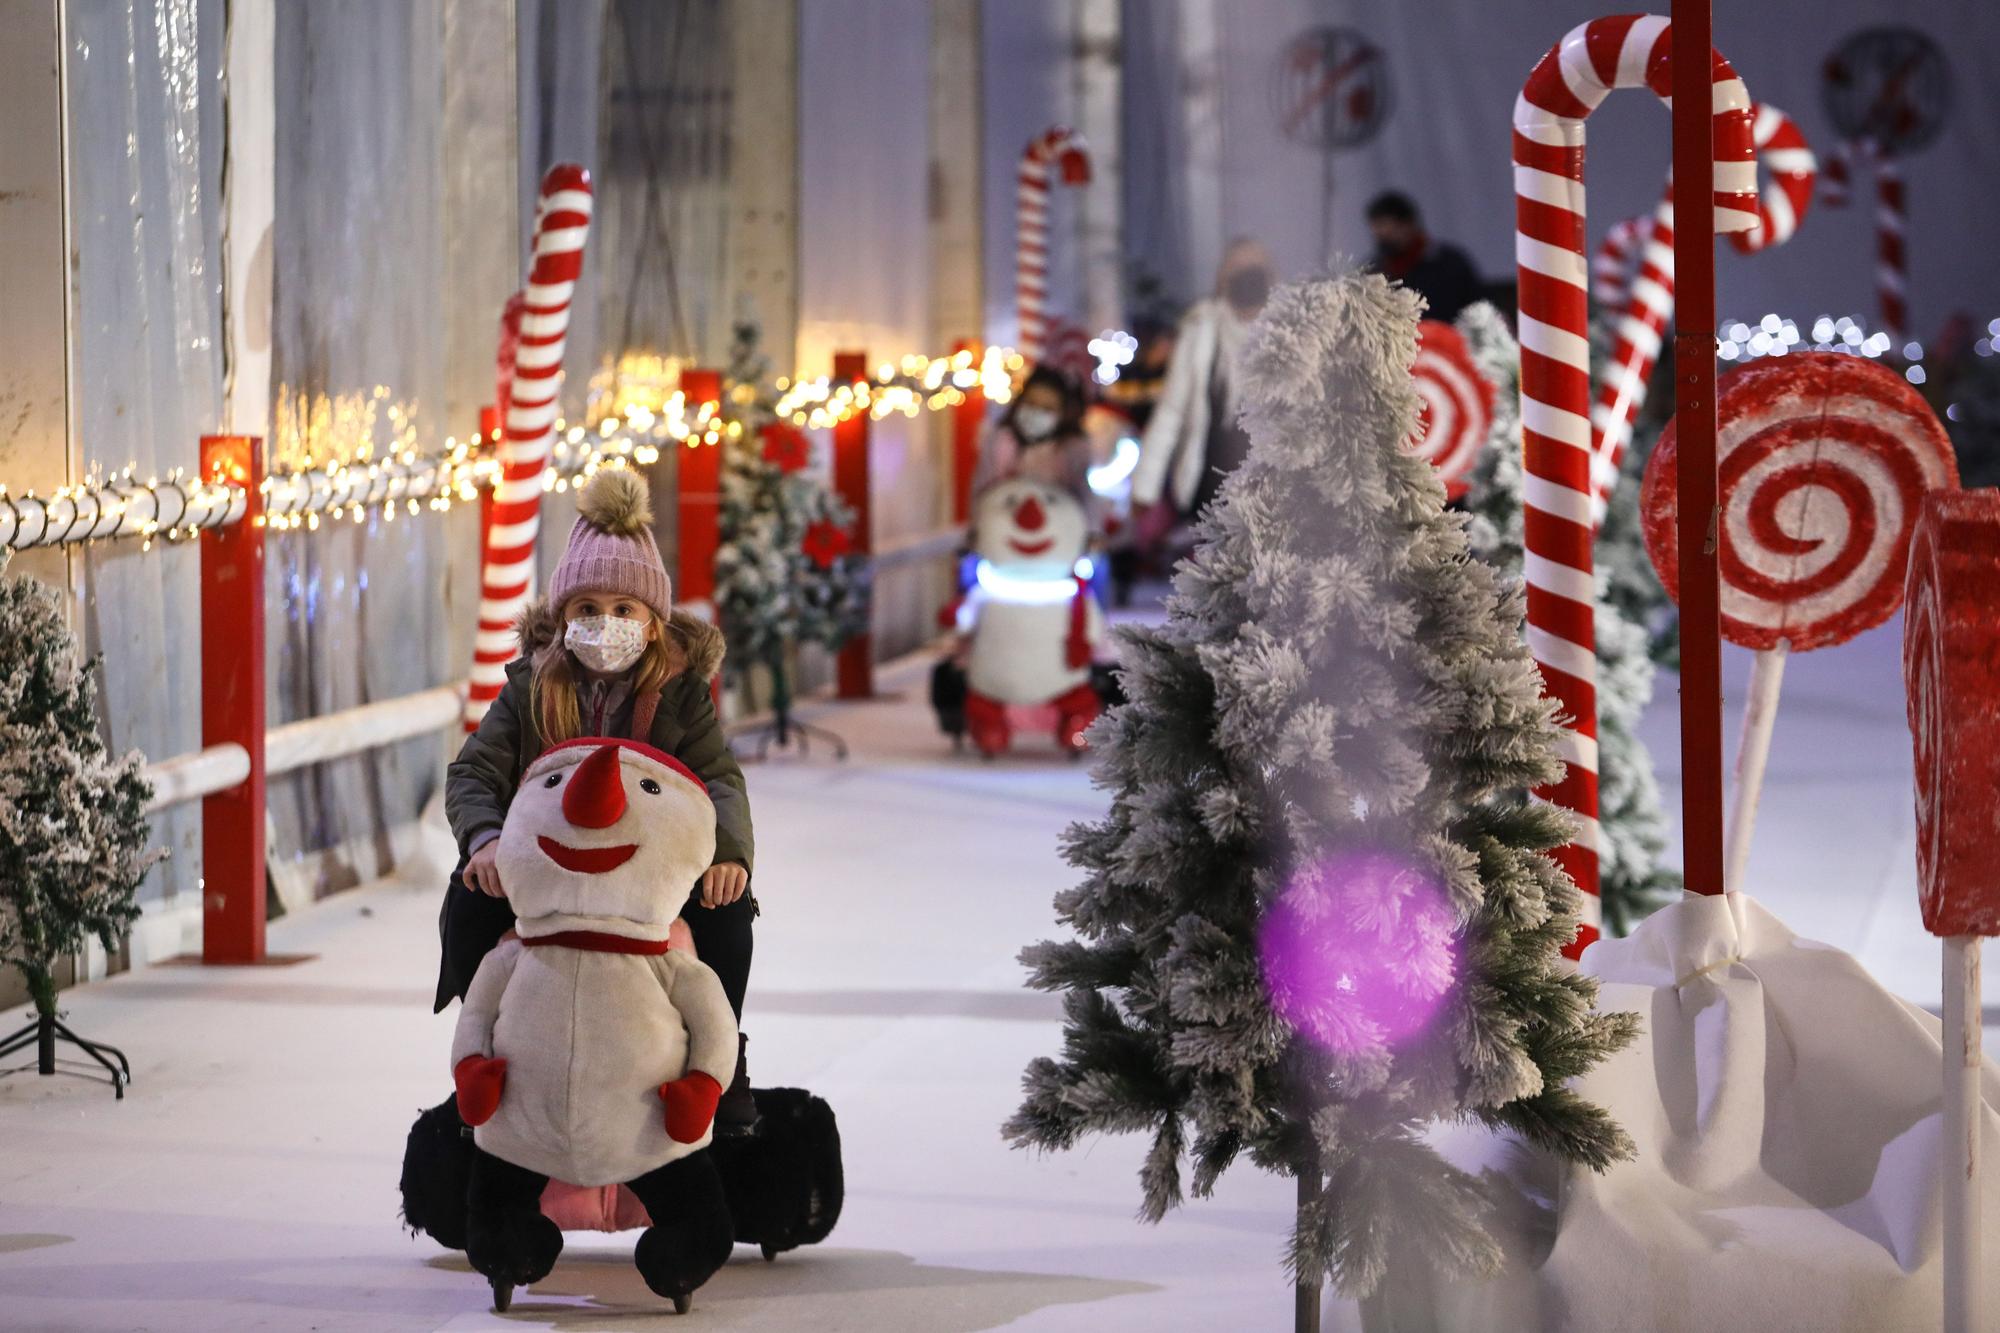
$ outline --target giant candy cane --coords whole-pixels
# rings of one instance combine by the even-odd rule
[[[1018,341],[1020,353],[1032,365],[1042,357],[1047,329],[1045,314],[1048,259],[1048,218],[1051,163],[1059,167],[1064,184],[1076,187],[1089,183],[1091,166],[1083,139],[1074,131],[1057,125],[1030,142],[1022,154],[1017,183],[1017,287]]]
[[[1665,100],[1671,91],[1669,23],[1658,16],[1625,16],[1593,20],[1570,31],[1534,66],[1514,110],[1513,156],[1516,191],[1529,642],[1548,689],[1560,706],[1565,777],[1539,794],[1578,817],[1577,837],[1556,855],[1586,896],[1584,918],[1570,952],[1578,952],[1598,936],[1598,862],[1592,460],[1583,171],[1586,118],[1613,88],[1649,87]],[[1716,231],[1733,232],[1755,225],[1756,181],[1748,94],[1729,63],[1712,54]]]
[[[549,170],[540,187],[530,270],[525,288],[500,454],[501,473],[494,490],[491,522],[484,539],[479,625],[465,711],[465,728],[474,730],[505,682],[505,666],[519,650],[514,622],[528,600],[532,579],[544,471],[551,452],[570,310],[593,208],[588,171],[574,164],[560,164]]]
[[[1900,166],[1872,141],[1840,142],[1829,155],[1824,198],[1831,207],[1849,203],[1852,171],[1857,162],[1871,167],[1876,189],[1876,258],[1875,281],[1884,331],[1899,344],[1908,329],[1907,286],[1907,202]]]

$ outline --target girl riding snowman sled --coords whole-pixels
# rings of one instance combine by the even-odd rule
[[[751,958],[751,824],[743,775],[724,740],[708,687],[723,652],[718,630],[671,607],[669,580],[652,536],[644,481],[620,468],[599,473],[579,495],[578,516],[545,600],[520,617],[521,656],[508,665],[506,685],[448,770],[445,808],[462,855],[440,915],[442,956],[435,1008],[465,1000],[453,1046],[454,1102],[427,1112],[413,1131],[404,1169],[405,1219],[448,1244],[461,1243],[505,1309],[513,1287],[545,1278],[563,1247],[556,1214],[592,1188],[622,1186],[643,1210],[607,1203],[603,1227],[650,1222],[634,1256],[647,1285],[682,1309],[740,1239],[763,1240],[766,1256],[829,1231],[840,1201],[837,1131],[823,1102],[792,1090],[769,1090],[786,1123],[765,1136],[748,1082],[745,1040],[738,1031]],[[790,1228],[770,1216],[785,1186],[812,1203]],[[457,1123],[472,1127],[470,1165],[451,1138]],[[759,1218],[731,1218],[731,1191],[746,1198]],[[813,1181],[772,1181],[773,1174],[814,1175]]]

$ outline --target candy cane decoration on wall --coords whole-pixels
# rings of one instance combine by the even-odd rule
[[[1867,165],[1872,171],[1876,188],[1876,259],[1875,282],[1883,329],[1900,346],[1908,328],[1907,287],[1907,203],[1900,165],[1871,141],[1838,143],[1828,157],[1823,198],[1828,206],[1844,206],[1850,202],[1853,172],[1857,163]]]
[[[494,491],[491,523],[484,540],[478,632],[464,716],[467,731],[474,730],[505,682],[505,666],[519,651],[514,622],[528,600],[532,583],[544,469],[551,454],[570,310],[594,203],[588,171],[574,164],[561,164],[549,170],[540,187],[530,270],[525,288],[500,452],[501,474]]]
[[[1600,385],[1592,413],[1593,434],[1594,522],[1600,526],[1620,473],[1673,313],[1675,284],[1672,187],[1670,182],[1652,218],[1626,309],[1617,326],[1611,365]],[[1770,178],[1758,197],[1755,226],[1728,236],[1739,253],[1755,253],[1790,239],[1810,205],[1817,172],[1815,159],[1796,123],[1774,106],[1758,103],[1752,106],[1754,148]]]
[[[1045,314],[1048,261],[1048,220],[1051,164],[1058,166],[1064,185],[1082,186],[1090,182],[1090,162],[1084,141],[1075,131],[1057,125],[1028,143],[1019,166],[1017,193],[1017,303],[1019,351],[1030,365],[1039,361],[1044,351],[1046,330]]]
[[[1565,777],[1539,794],[1578,817],[1577,837],[1556,855],[1586,897],[1584,917],[1569,953],[1578,954],[1599,932],[1592,457],[1583,170],[1586,118],[1613,88],[1649,87],[1665,101],[1671,96],[1670,24],[1656,15],[1597,19],[1572,29],[1534,66],[1514,107],[1513,156],[1516,193],[1529,642],[1549,692],[1560,704]],[[1716,231],[1743,231],[1756,223],[1756,180],[1748,94],[1730,64],[1712,53]]]

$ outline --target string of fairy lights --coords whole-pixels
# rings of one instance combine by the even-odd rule
[[[407,442],[413,432],[400,431],[402,446],[376,456],[373,443],[357,446],[349,457],[305,457],[298,464],[275,467],[261,480],[259,525],[274,531],[316,530],[334,524],[447,511],[457,503],[472,502],[499,479],[498,440],[485,437],[449,438],[438,452],[422,453]],[[243,486],[221,480],[205,480],[182,469],[141,478],[134,466],[56,488],[44,497],[32,489],[16,494],[0,484],[0,548],[23,549],[136,538],[147,551],[157,542],[177,542],[241,521],[249,507]],[[826,429],[866,412],[872,420],[956,407],[977,391],[996,404],[1009,402],[1023,359],[1009,348],[989,348],[981,357],[965,350],[937,357],[914,355],[878,367],[874,377],[846,382],[830,377],[776,381],[776,416],[804,429]],[[606,467],[650,466],[670,447],[714,447],[748,429],[737,409],[757,399],[756,385],[728,385],[721,402],[691,402],[678,389],[653,402],[628,400],[588,426],[558,420],[543,487],[562,494]]]

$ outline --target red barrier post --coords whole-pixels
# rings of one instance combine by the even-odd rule
[[[265,695],[263,441],[255,436],[203,436],[200,445],[200,473],[205,482],[242,486],[247,498],[241,522],[202,532],[200,539],[201,605],[200,609],[202,746],[235,743],[249,754],[249,775],[241,785],[204,798],[202,813],[203,963],[208,964],[256,964],[266,957]]]
[[[691,442],[678,453],[677,531],[678,535],[676,601],[711,623],[716,622],[714,566],[720,539],[721,446]],[[723,396],[723,377],[720,371],[690,368],[682,371],[681,386],[690,423],[696,420],[704,404],[713,412],[719,410]],[[709,682],[718,715],[721,710],[720,676]]]
[[[1684,870],[1687,889],[1716,895],[1731,887],[1724,883],[1723,744],[1717,531],[1718,515],[1715,312],[1714,136],[1712,98],[1712,0],[1672,0],[1672,158],[1676,232],[1674,249],[1679,282],[1675,362],[1680,604]]]
[[[852,550],[865,559],[872,553],[872,518],[870,500],[870,477],[871,417],[865,408],[833,427],[833,477],[835,489],[856,514]],[[868,698],[874,695],[872,635],[864,631],[847,642],[839,652],[837,668],[838,697],[848,699]],[[833,376],[836,385],[868,382],[869,372],[865,352],[846,351],[834,355]]]
[[[971,510],[972,479],[976,471],[985,416],[986,403],[981,385],[976,379],[972,386],[963,390],[964,399],[953,407],[953,522],[961,524],[968,522]],[[976,341],[960,340],[954,346],[954,353],[969,352],[972,357],[972,369],[976,375],[982,351]]]
[[[502,409],[496,406],[480,408],[478,442],[475,457],[478,452],[490,452],[497,460],[499,443],[504,421]],[[495,486],[487,486],[479,488],[479,552],[483,553],[488,547],[488,537],[493,522]]]

